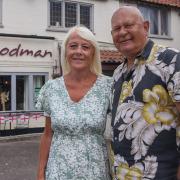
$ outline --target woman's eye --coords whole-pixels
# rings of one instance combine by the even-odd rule
[[[82,48],[86,50],[90,49],[92,47],[89,45],[84,44],[83,46],[82,44]]]
[[[89,46],[83,45],[82,47],[85,49],[89,49]]]
[[[71,43],[70,48],[76,48],[78,46],[76,44],[72,44]]]

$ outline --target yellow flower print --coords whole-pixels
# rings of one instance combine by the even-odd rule
[[[109,156],[110,166],[110,170],[112,178],[113,180],[115,176],[113,167],[114,163],[114,153],[112,149],[112,147],[113,146],[109,145]]]
[[[144,107],[143,108],[142,114],[145,120],[150,124],[154,124],[158,122],[159,121],[165,125],[170,125],[177,116],[177,115],[173,110],[171,105],[173,104],[172,100],[165,89],[160,85],[155,85],[152,90],[146,89],[143,92],[143,100],[145,103]]]
[[[119,155],[116,155],[115,158],[115,178],[112,179],[123,180],[136,180],[149,179],[153,179],[155,176],[157,169],[158,165],[157,161],[157,157],[153,156],[147,156],[142,162],[138,162],[134,164],[131,167],[128,163],[124,158]]]
[[[122,86],[122,89],[120,97],[120,103],[121,103],[131,94],[132,90],[132,80],[128,81],[130,82],[126,81],[124,82]]]
[[[114,164],[114,153],[112,149],[112,146],[110,144],[110,155],[109,159],[111,164]]]
[[[124,163],[123,163],[119,165],[117,169],[117,176],[118,180],[134,180],[132,179],[136,178],[136,180],[141,180],[143,175],[141,171],[141,170],[136,167],[129,167],[128,164]]]

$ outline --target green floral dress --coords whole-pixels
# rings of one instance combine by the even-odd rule
[[[73,102],[70,97],[66,88],[63,76],[54,80],[50,80],[45,84],[41,90],[36,107],[44,111],[46,116],[51,116],[51,122],[54,133],[51,145],[46,171],[46,180],[108,180],[108,166],[106,146],[103,136],[106,120],[107,111],[108,111],[112,79],[106,76],[100,75],[94,84],[84,97],[78,102]]]

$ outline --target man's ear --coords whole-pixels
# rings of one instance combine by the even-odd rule
[[[149,29],[149,21],[144,21],[143,25],[144,23],[144,28],[148,35]]]

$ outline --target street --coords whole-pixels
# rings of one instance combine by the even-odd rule
[[[34,136],[30,138],[22,139],[17,139],[9,141],[0,141],[0,180],[36,180],[36,176],[38,160],[38,149],[39,147],[40,135],[36,136]]]

